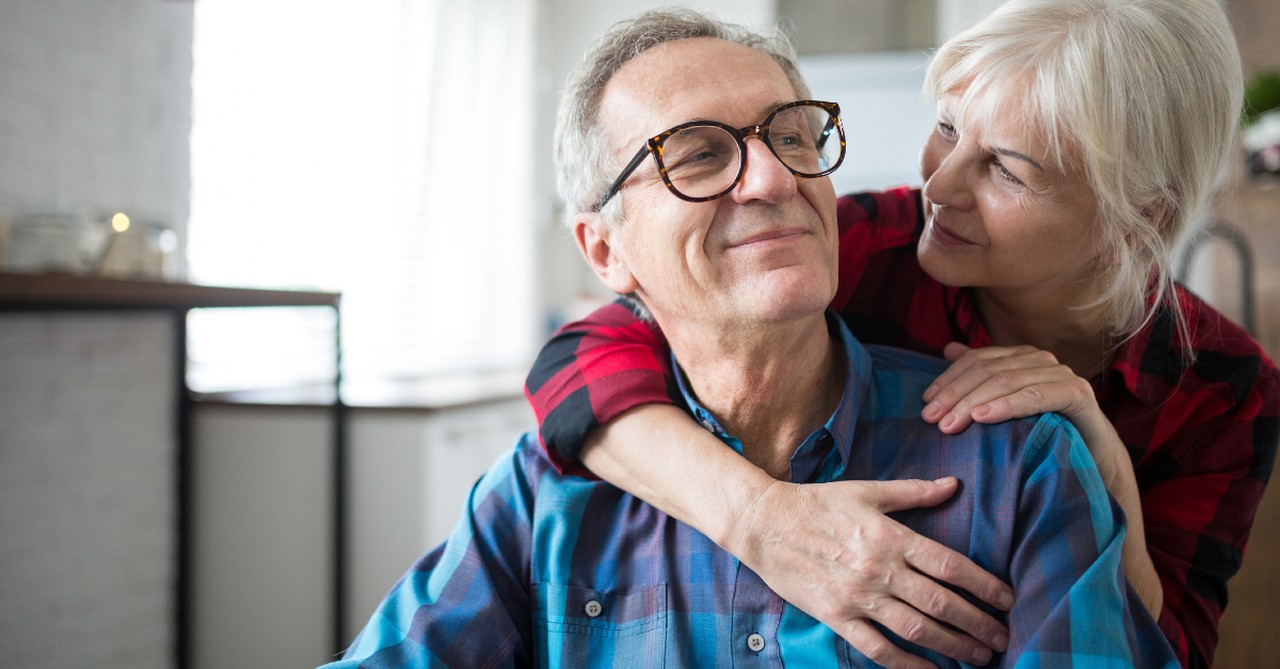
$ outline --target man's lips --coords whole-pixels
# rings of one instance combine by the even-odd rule
[[[787,240],[791,238],[807,234],[808,232],[805,228],[795,227],[789,228],[781,228],[764,231],[734,242],[729,245],[730,248],[734,248],[766,244],[771,242]]]

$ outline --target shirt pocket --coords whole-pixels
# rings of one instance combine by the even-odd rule
[[[539,667],[665,667],[667,658],[668,614],[667,587],[665,583],[643,588],[611,590],[594,590],[555,584],[534,584],[535,597],[534,626],[536,653]]]

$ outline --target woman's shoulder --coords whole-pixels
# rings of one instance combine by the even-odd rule
[[[1195,359],[1204,356],[1224,356],[1231,359],[1238,359],[1241,363],[1257,366],[1261,370],[1268,368],[1275,370],[1275,364],[1259,342],[1245,329],[1210,305],[1205,300],[1181,285],[1175,284],[1176,303],[1188,326]]]
[[[1188,328],[1191,350],[1187,351],[1176,331],[1176,322],[1168,308],[1162,309],[1137,333],[1123,345],[1113,366],[1121,369],[1131,390],[1153,404],[1161,404],[1175,394],[1184,396],[1211,394],[1233,408],[1242,405],[1256,405],[1259,401],[1275,410],[1280,404],[1280,373],[1271,357],[1251,334],[1186,288],[1179,285],[1175,287],[1174,302]]]

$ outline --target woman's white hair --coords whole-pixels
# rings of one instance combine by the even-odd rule
[[[768,35],[761,35],[738,25],[724,22],[692,10],[672,8],[648,11],[615,24],[585,55],[583,61],[570,75],[559,103],[554,144],[554,160],[557,172],[557,187],[565,206],[565,223],[570,226],[577,212],[594,211],[597,201],[622,167],[612,156],[606,133],[599,123],[599,105],[604,90],[611,79],[625,64],[648,49],[670,42],[699,37],[715,38],[741,44],[769,56],[781,67],[799,99],[811,97],[795,61],[795,51],[788,36],[779,29]],[[620,198],[616,197],[607,204],[604,213],[607,221],[617,221],[622,217]],[[640,147],[625,147],[632,151]]]
[[[1172,299],[1171,256],[1181,234],[1204,209],[1230,155],[1241,112],[1243,84],[1237,45],[1225,15],[1213,0],[1012,0],[940,47],[927,69],[925,91],[935,96],[965,88],[958,115],[981,125],[983,115],[1008,114],[1044,135],[1059,166],[1079,168],[1096,196],[1100,223],[1103,293],[1091,306],[1104,305],[1111,335],[1129,337],[1151,320],[1162,305],[1170,304],[1182,342],[1189,345],[1188,327]]]

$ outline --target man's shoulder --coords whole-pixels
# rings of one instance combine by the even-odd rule
[[[918,418],[924,404],[922,397],[925,389],[950,365],[945,359],[900,348],[872,344],[865,346],[871,356],[876,377],[878,413]],[[1064,416],[1054,413],[1042,413],[992,424],[974,423],[954,438],[993,446],[1006,443],[1022,459],[1043,457],[1042,448],[1068,448],[1080,440],[1077,430]]]
[[[921,375],[928,375],[930,381],[947,368],[949,363],[942,358],[892,346],[873,344],[864,344],[872,357],[877,369],[884,369],[910,377]]]
[[[517,440],[514,446],[497,459],[490,472],[504,478],[514,475],[516,485],[527,487],[526,494],[533,498],[549,497],[554,499],[590,493],[593,488],[600,486],[614,488],[610,483],[597,478],[587,478],[579,474],[560,472],[541,444],[536,429],[523,433]]]
[[[876,344],[864,344],[871,358],[873,372],[878,386],[886,391],[902,395],[907,405],[905,409],[909,410],[914,403],[924,404],[920,398],[924,391],[949,365],[947,361],[938,357],[901,348]]]

